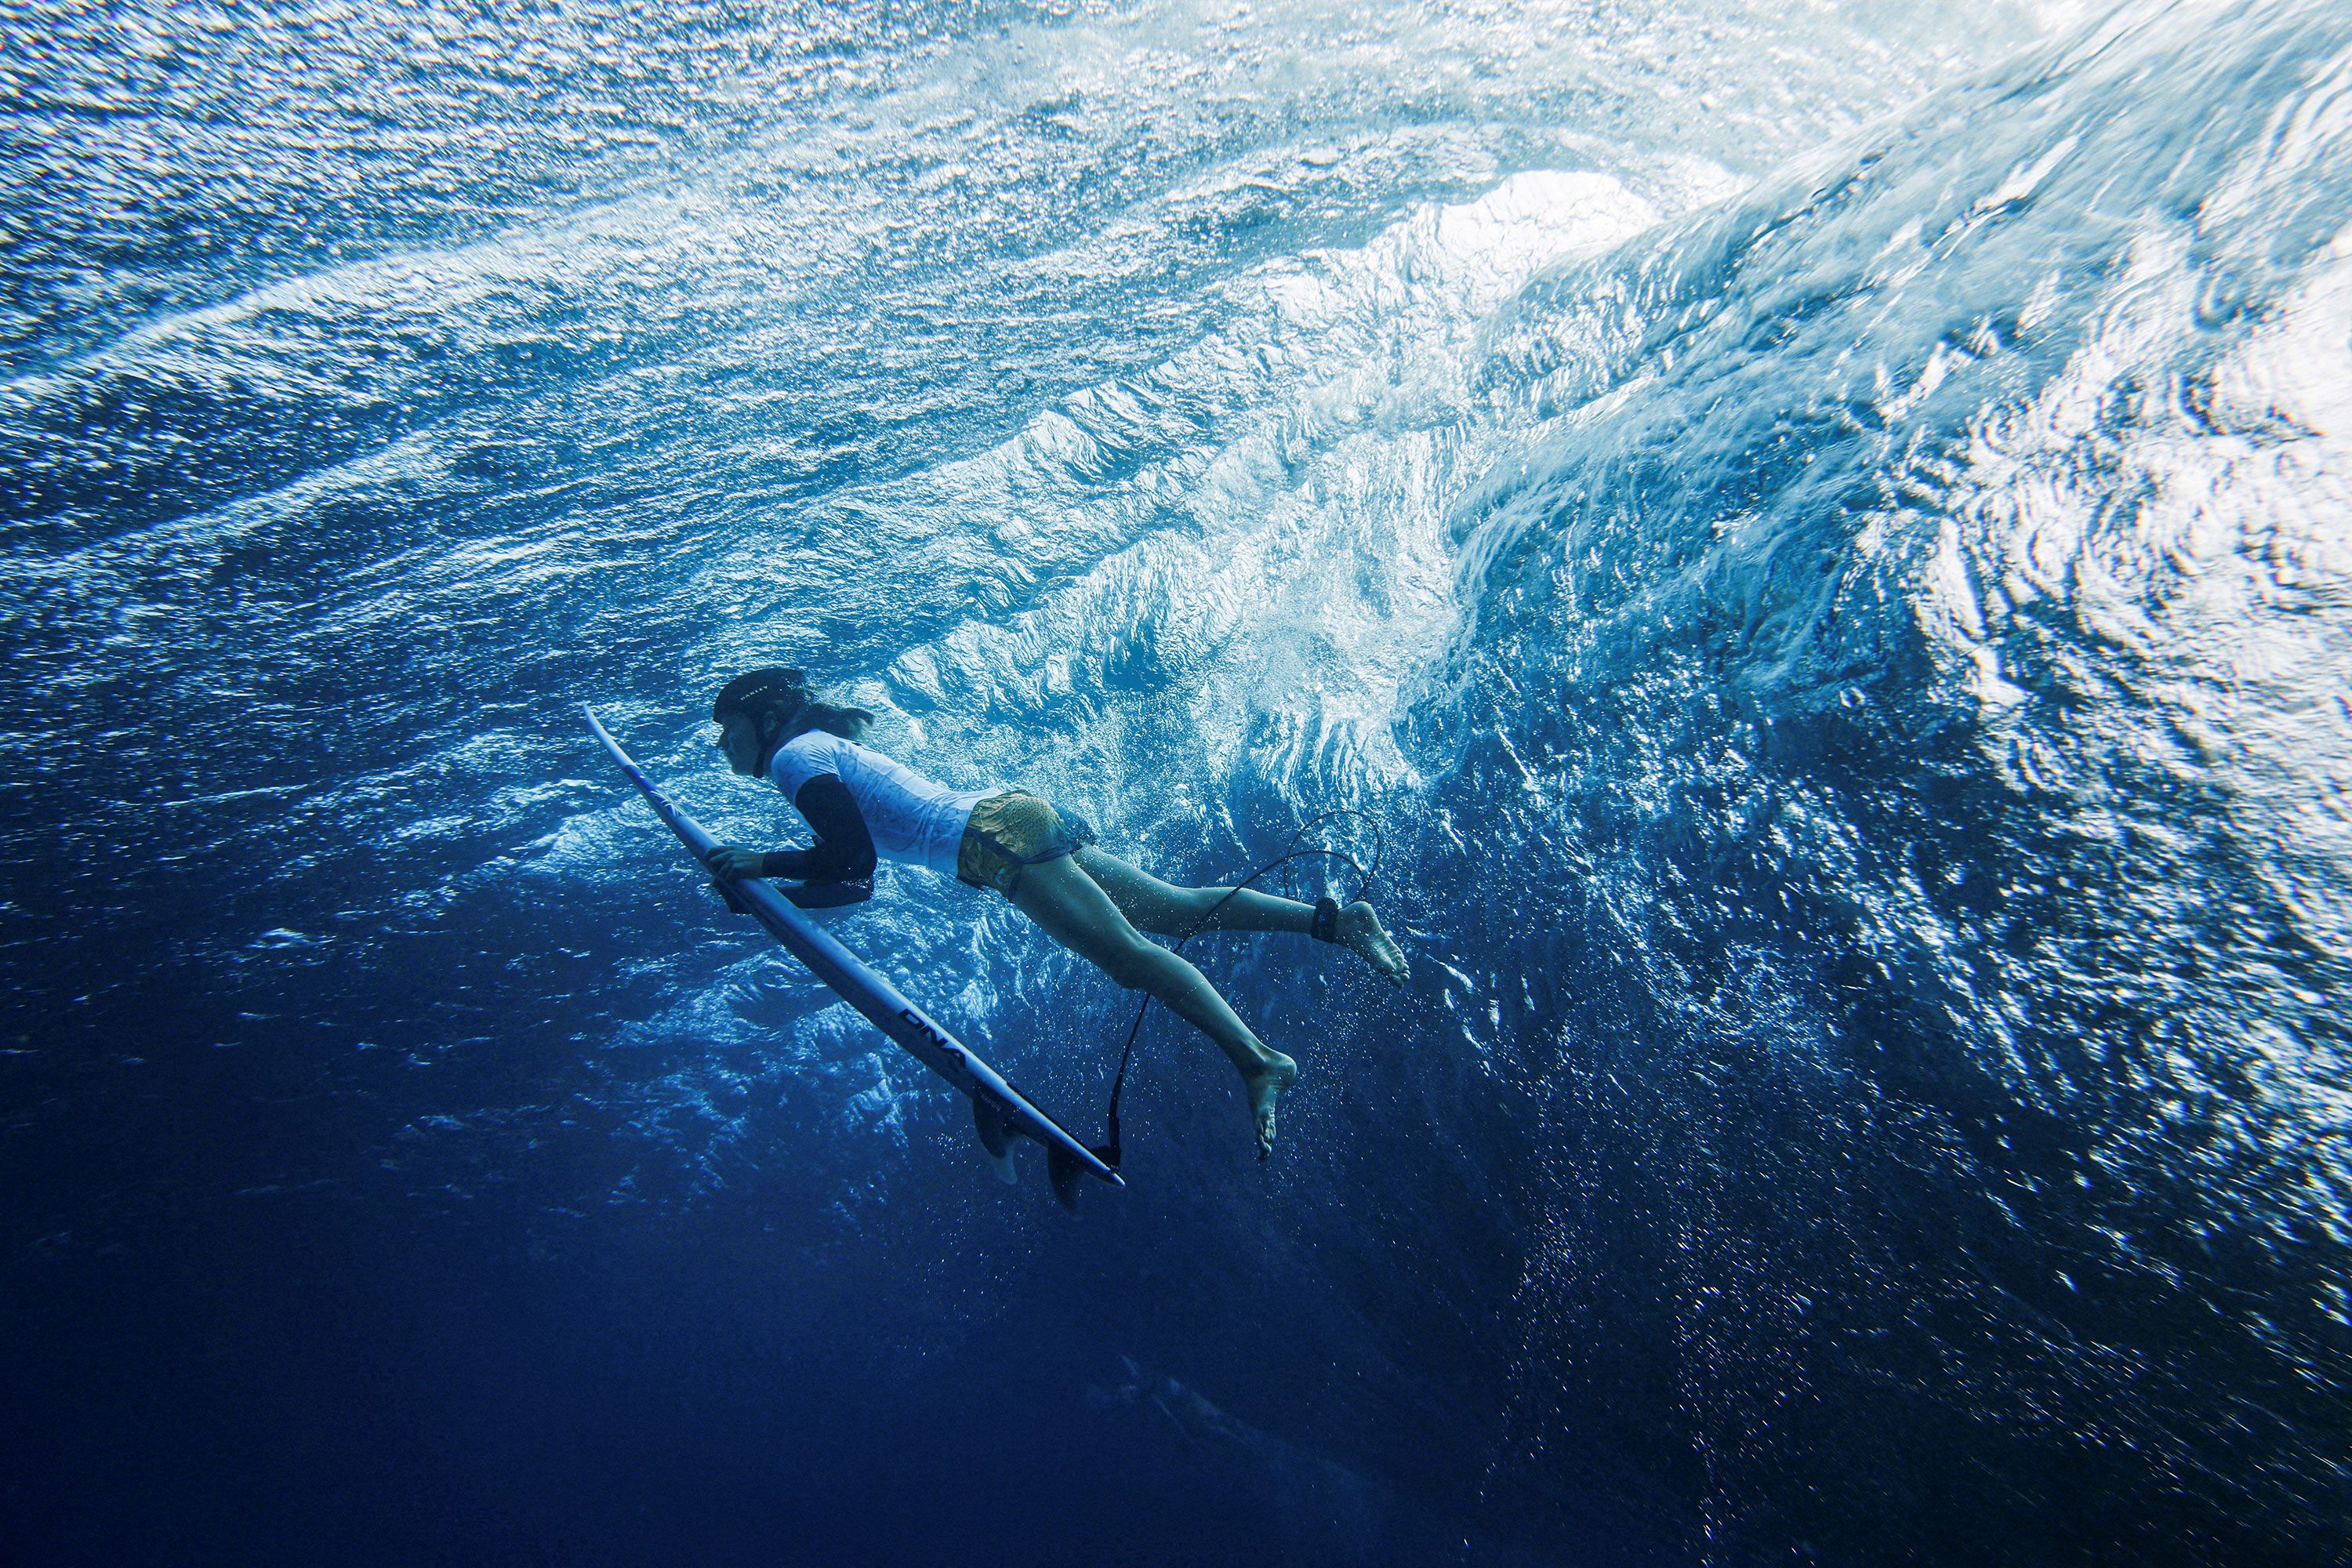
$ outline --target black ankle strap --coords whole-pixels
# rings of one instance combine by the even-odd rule
[[[1315,939],[1327,942],[1337,942],[1336,928],[1340,908],[1337,900],[1327,895],[1318,899],[1314,907],[1310,933]]]

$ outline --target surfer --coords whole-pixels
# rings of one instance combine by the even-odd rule
[[[1025,791],[953,791],[857,742],[874,715],[819,700],[799,670],[764,667],[730,681],[712,704],[719,746],[735,773],[772,781],[809,822],[816,839],[806,848],[761,852],[722,844],[710,851],[707,864],[721,879],[764,877],[806,884],[810,903],[841,903],[866,896],[878,858],[916,865],[1002,894],[1062,946],[1100,968],[1123,988],[1143,990],[1212,1038],[1244,1079],[1262,1159],[1274,1146],[1277,1099],[1298,1077],[1295,1060],[1261,1041],[1191,963],[1140,932],[1181,939],[1198,930],[1300,932],[1346,947],[1400,986],[1407,979],[1407,962],[1368,902],[1307,904],[1245,889],[1179,887],[1161,880],[1101,848],[1085,821]]]

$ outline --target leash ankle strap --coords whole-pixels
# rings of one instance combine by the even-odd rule
[[[1316,940],[1327,942],[1337,942],[1336,928],[1340,908],[1336,899],[1327,895],[1318,899],[1314,907],[1310,933]]]

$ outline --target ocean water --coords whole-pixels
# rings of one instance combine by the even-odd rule
[[[741,0],[7,4],[0,12],[0,1562],[15,1564],[2326,1563],[2352,1560],[2352,14],[2329,5],[756,4]],[[1329,808],[1415,965],[1405,991],[1296,939],[1202,937],[1187,951],[1304,1073],[1263,1166],[1228,1068],[1164,1013],[1147,1022],[1125,1105],[1128,1187],[1056,1208],[1034,1162],[1013,1189],[989,1181],[962,1104],[720,906],[583,732],[583,700],[723,836],[791,843],[790,809],[721,767],[703,715],[719,680],[763,662],[803,664],[878,714],[877,743],[947,782],[1036,788],[1167,876],[1237,877]],[[1084,1135],[1096,1137],[1130,1000],[988,896],[902,870],[831,927]]]

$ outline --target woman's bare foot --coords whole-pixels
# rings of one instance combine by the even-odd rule
[[[1264,1059],[1251,1067],[1242,1068],[1262,1162],[1270,1156],[1276,1138],[1276,1103],[1279,1096],[1295,1082],[1299,1073],[1295,1060],[1283,1053],[1268,1050]]]
[[[1405,984],[1411,971],[1402,951],[1385,931],[1370,903],[1360,900],[1346,907],[1339,915],[1335,934],[1338,942],[1367,961],[1382,975],[1400,987]]]

